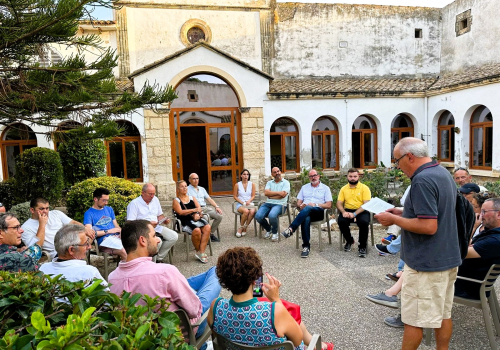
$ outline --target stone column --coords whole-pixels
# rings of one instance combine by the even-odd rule
[[[261,178],[265,176],[265,162],[264,135],[264,123],[263,108],[259,107],[241,107],[239,109],[241,114],[243,158],[243,167],[248,169],[251,174],[251,181],[256,184],[257,191],[263,194],[263,187],[259,186]]]
[[[169,120],[170,109],[159,109],[156,113],[149,109],[144,109],[145,136],[147,157],[147,171],[150,183],[157,186],[157,196],[163,205],[170,205],[171,200],[175,197],[175,181],[173,180]]]

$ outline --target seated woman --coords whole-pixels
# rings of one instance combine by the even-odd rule
[[[281,282],[269,274],[265,274],[270,282],[262,284],[262,289],[267,299],[257,300],[253,295],[253,288],[257,279],[263,276],[262,267],[262,261],[254,249],[249,247],[237,247],[229,250],[219,256],[216,267],[216,272],[221,286],[231,291],[232,295],[230,300],[219,298],[213,301],[207,318],[208,323],[214,332],[234,342],[252,346],[264,346],[278,344],[290,340],[297,349],[304,349],[304,344],[308,345],[312,338],[301,319],[298,306],[279,299],[279,289]],[[322,349],[331,350],[335,347],[332,343],[322,343]],[[291,309],[295,311],[293,318],[287,309]],[[257,320],[251,318],[254,313],[258,314]],[[248,325],[253,323],[257,326],[253,328]]]
[[[241,181],[235,184],[233,194],[234,200],[239,203],[236,206],[237,211],[241,214],[240,225],[236,233],[235,233],[238,238],[246,235],[246,231],[248,226],[251,222],[254,217],[256,212],[256,207],[252,204],[255,197],[255,184],[250,181],[251,175],[247,169],[243,169],[243,170],[240,176]]]
[[[192,242],[196,250],[195,257],[203,263],[208,263],[208,257],[205,251],[210,237],[211,227],[208,223],[202,216],[202,210],[196,198],[192,197],[187,194],[188,189],[185,180],[177,181],[176,192],[176,197],[173,201],[173,209],[177,217],[181,220],[182,230],[190,234]]]

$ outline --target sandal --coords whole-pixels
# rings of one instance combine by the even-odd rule
[[[322,350],[333,350],[334,348],[334,344],[330,342],[323,342],[322,345]],[[326,345],[326,347],[323,346]]]
[[[237,238],[240,238],[242,236],[246,234],[246,233],[241,232],[239,231],[243,231],[244,228],[245,227],[240,225],[238,229],[238,230],[235,235],[236,235]]]
[[[203,263],[207,263],[207,257],[205,253],[202,253],[198,251],[196,251],[195,256],[195,257]]]
[[[245,236],[246,234],[246,232],[248,225],[246,224],[242,226],[242,229],[241,236]]]

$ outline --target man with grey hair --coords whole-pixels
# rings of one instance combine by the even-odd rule
[[[448,171],[429,157],[426,143],[420,139],[409,137],[401,139],[394,149],[395,165],[411,178],[411,189],[405,201],[404,210],[394,208],[375,216],[382,225],[387,226],[395,224],[402,228],[402,242],[401,259],[405,261],[401,299],[401,318],[405,325],[402,348],[407,349],[417,349],[421,342],[424,328],[435,328],[437,349],[447,349],[452,333],[451,311],[453,302],[454,285],[461,259],[457,231],[457,226],[455,210],[457,194],[456,186]]]
[[[91,246],[91,241],[86,235],[86,230],[84,226],[80,224],[68,224],[60,229],[56,234],[54,240],[54,245],[58,256],[51,262],[41,265],[40,269],[44,274],[51,275],[57,275],[62,274],[64,278],[71,282],[84,281],[91,281],[95,279],[99,279],[103,281],[102,285],[108,285],[95,266],[87,265],[85,260],[87,252]]]
[[[17,246],[21,244],[21,237],[23,230],[18,220],[14,214],[6,212],[8,213],[0,213],[0,270],[14,272],[25,272],[38,270],[38,261],[41,257],[42,251],[41,247],[36,243],[29,247],[17,248]]]
[[[127,208],[127,221],[140,220],[148,220],[154,228],[156,233],[161,239],[160,248],[158,254],[157,262],[161,262],[166,258],[169,251],[175,244],[178,239],[178,233],[161,225],[163,223],[168,224],[171,220],[164,216],[159,199],[155,196],[156,192],[155,186],[150,183],[148,183],[143,186],[142,191],[140,196],[130,202]]]

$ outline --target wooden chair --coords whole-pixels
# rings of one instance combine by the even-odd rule
[[[180,328],[184,335],[188,334],[185,336],[185,340],[189,345],[193,346],[198,349],[207,341],[212,334],[211,328],[207,325],[204,330],[203,334],[196,338],[196,333],[193,329],[197,327],[204,321],[205,321],[208,315],[208,309],[195,324],[191,324],[188,315],[183,309],[179,309],[174,311],[180,319]]]
[[[290,195],[288,195],[287,201],[285,205],[282,206],[282,212],[278,217],[278,241],[279,243],[281,239],[280,228],[280,218],[286,214],[288,216],[289,224],[290,226],[292,222],[291,217]],[[259,238],[262,238],[262,227],[263,226],[259,225]],[[260,201],[259,205],[257,210],[266,202]]]
[[[232,211],[235,215],[234,220],[234,232],[238,231],[237,230],[238,224],[238,218],[242,215],[241,213],[237,211],[236,206],[239,202],[234,201],[232,207]],[[254,199],[253,203],[255,207],[257,211],[260,203],[260,193],[256,193]],[[257,236],[257,224],[255,218],[253,220],[254,224],[254,228],[255,236]]]
[[[373,221],[373,213],[370,212],[370,221],[369,226],[371,237],[371,245],[374,246],[374,240]],[[345,241],[339,227],[339,250],[343,251],[343,244]],[[338,224],[338,218],[340,214],[340,213],[337,208],[336,213],[336,218]],[[358,227],[356,223],[352,222],[349,227]]]
[[[173,230],[177,232],[180,235],[184,234],[184,242],[186,242],[186,261],[189,261],[189,253],[191,245],[191,236],[188,232],[182,231],[182,227],[180,219],[179,219],[176,214],[172,209],[173,217],[172,215],[173,225]],[[208,242],[208,243],[210,254],[210,256],[213,256],[212,248],[211,244],[211,240],[209,237]]]
[[[250,346],[230,341],[226,338],[218,334],[214,333],[215,335],[214,349],[217,350],[235,349],[250,350],[276,350],[280,349],[287,350],[294,350],[295,348],[292,342],[288,340],[282,343],[278,344],[259,347]],[[321,336],[318,334],[314,334],[308,347],[307,346],[307,350],[321,349]]]
[[[324,218],[318,221],[311,221],[310,224],[311,227],[314,226],[317,228],[319,237],[319,251],[322,251],[322,230],[321,225],[326,222],[327,226],[327,227],[329,242],[330,246],[332,244],[331,233],[331,228],[329,222],[330,218],[329,217],[329,213],[331,213],[333,209],[324,209]],[[296,233],[296,249],[299,249],[299,241],[300,225]],[[298,209],[296,207],[294,210],[294,219],[298,213]]]

